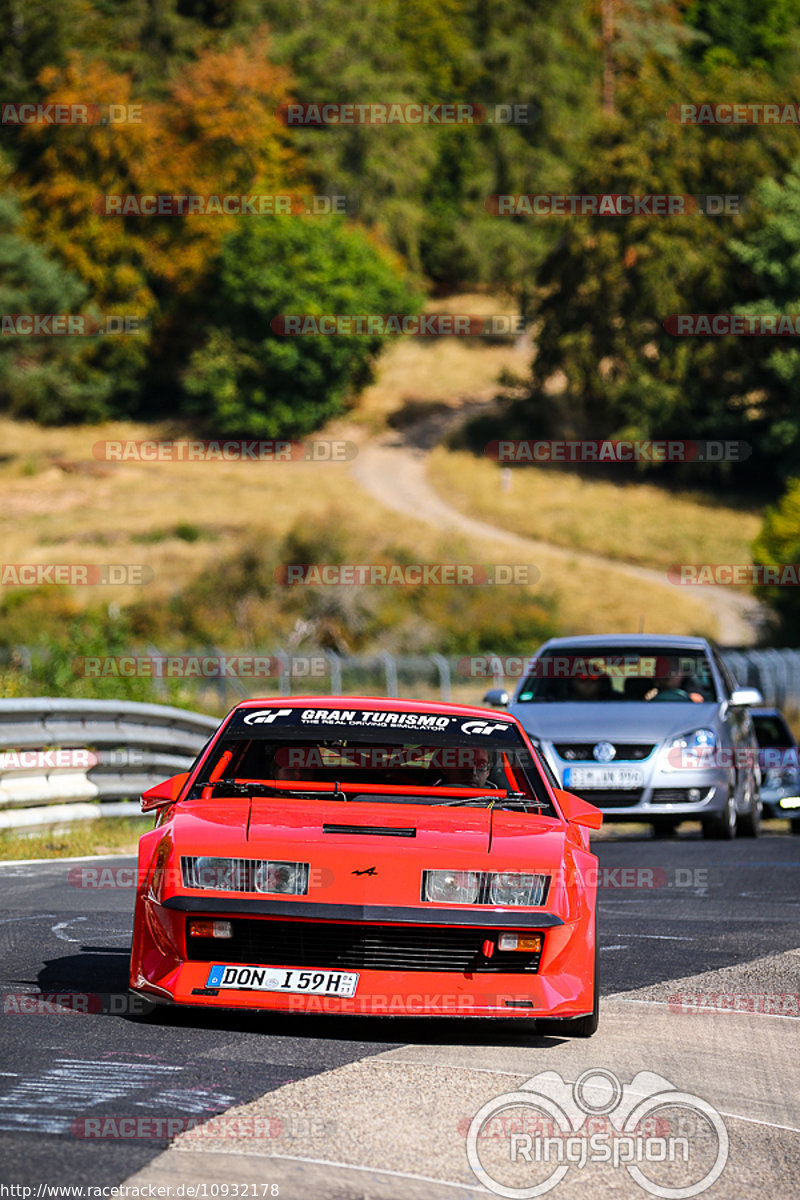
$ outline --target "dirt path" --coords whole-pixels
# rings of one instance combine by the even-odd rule
[[[472,537],[488,539],[534,557],[543,553],[562,562],[565,574],[574,574],[576,578],[588,568],[612,570],[627,578],[643,581],[669,589],[673,587],[661,572],[537,539],[523,537],[467,515],[452,506],[432,487],[427,477],[427,455],[445,434],[478,412],[489,408],[495,388],[485,394],[470,397],[460,406],[424,419],[400,431],[389,431],[362,444],[351,469],[358,483],[379,502],[389,508],[432,525],[442,531],[452,530]],[[722,587],[700,588],[701,597],[717,621],[717,640],[724,645],[741,646],[754,644],[763,610],[753,597],[736,594]]]

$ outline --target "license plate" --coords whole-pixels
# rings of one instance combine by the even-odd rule
[[[225,988],[322,995],[334,995],[351,998],[355,995],[359,977],[358,973],[330,971],[322,971],[216,964],[211,967],[206,985],[210,988]]]
[[[631,767],[588,767],[569,767],[564,770],[563,786],[567,789],[572,788],[599,789],[633,789],[643,787],[644,777],[642,769]]]

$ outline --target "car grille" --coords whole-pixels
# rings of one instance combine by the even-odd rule
[[[570,788],[572,793],[601,809],[607,808],[628,807],[638,804],[643,794],[643,789],[625,789],[616,791],[599,789],[587,789],[583,790]]]
[[[467,973],[536,973],[541,953],[495,950],[491,958],[485,958],[481,948],[489,935],[486,929],[378,925],[237,918],[232,921],[233,935],[230,939],[189,937],[187,917],[187,960],[275,966]]]
[[[563,759],[569,761],[583,761],[594,762],[593,750],[598,741],[577,743],[554,743],[555,752]],[[616,751],[613,762],[626,761],[639,761],[648,757],[655,748],[655,744],[625,743],[611,742]]]

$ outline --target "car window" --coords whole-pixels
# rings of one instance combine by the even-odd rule
[[[621,645],[599,651],[591,645],[546,650],[535,658],[516,698],[516,703],[557,702],[585,703],[648,702],[655,700],[692,703],[717,700],[710,661],[704,650],[695,648],[664,651],[663,647],[632,647]]]
[[[791,746],[794,740],[783,718],[775,714],[764,715],[753,712],[752,716],[758,745],[763,748]]]

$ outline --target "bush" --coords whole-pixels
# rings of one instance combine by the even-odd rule
[[[378,336],[282,336],[271,329],[271,321],[285,314],[418,313],[423,300],[364,233],[338,220],[281,216],[247,220],[225,241],[210,290],[213,297],[209,332],[202,346],[194,352],[184,378],[186,394],[183,410],[211,433],[272,438],[307,434],[338,413],[371,381],[373,363],[386,338]]]

